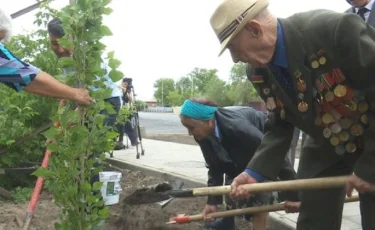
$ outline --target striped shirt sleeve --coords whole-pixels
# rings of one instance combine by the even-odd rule
[[[4,45],[0,43],[0,82],[17,91],[20,91],[34,80],[40,70],[32,65],[24,62],[19,59],[8,50]]]

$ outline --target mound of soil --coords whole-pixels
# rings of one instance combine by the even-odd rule
[[[180,214],[194,215],[201,212],[206,202],[206,197],[186,198],[180,198],[172,200],[169,205],[163,208],[159,205],[154,203],[138,205],[132,205],[127,197],[141,188],[158,183],[163,182],[160,178],[146,176],[140,172],[135,172],[127,170],[122,170],[123,176],[121,182],[122,192],[120,195],[120,203],[110,207],[110,216],[105,225],[105,230],[201,230],[204,222],[194,222],[182,225],[166,225],[170,217]],[[55,204],[51,196],[46,191],[41,195],[35,215],[30,226],[30,230],[54,230],[54,222],[58,221],[58,215],[60,210]],[[0,230],[17,230],[21,229],[17,223],[16,217],[23,222],[28,205],[28,202],[15,203],[13,202],[0,202]],[[249,223],[237,218],[236,225],[238,230],[249,229]],[[161,197],[156,197],[159,202]],[[147,199],[155,199],[155,197],[151,197]]]

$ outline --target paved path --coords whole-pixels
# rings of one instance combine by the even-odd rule
[[[187,134],[187,132],[186,128],[181,125],[180,119],[178,115],[171,113],[161,113],[143,112],[139,112],[139,118],[140,126],[141,126],[145,127],[147,135],[164,134],[176,133],[177,134]]]
[[[175,143],[143,139],[143,144],[146,154],[137,160],[136,157],[136,149],[134,148],[127,149],[114,152],[114,159],[152,168],[174,174],[179,174],[199,181],[206,182],[207,180],[207,172],[202,154],[201,154],[199,146],[180,144]],[[362,229],[360,223],[360,219],[359,202],[355,202],[353,203],[345,204],[344,209],[342,226],[341,230],[353,230]],[[297,218],[299,214],[287,214],[284,212],[271,213],[271,216],[295,228]],[[295,168],[298,168],[298,159],[296,159]]]

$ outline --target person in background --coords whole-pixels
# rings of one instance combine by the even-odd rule
[[[253,156],[267,130],[267,114],[249,107],[236,106],[220,108],[212,101],[203,98],[186,100],[181,109],[181,113],[180,117],[182,125],[188,129],[189,135],[192,135],[200,147],[208,169],[208,186],[219,186],[231,184],[233,179],[245,170],[247,164]],[[278,201],[273,193],[259,193],[239,205],[248,207],[262,205],[271,204]],[[215,229],[230,230],[235,229],[234,217],[219,219],[211,223],[207,223],[206,227]],[[297,211],[299,202],[298,192],[281,193],[280,199],[289,201],[285,203],[287,211]],[[205,216],[210,213],[218,211],[217,205],[222,204],[222,196],[208,196],[208,200],[203,212],[206,221],[213,221]],[[296,173],[286,156],[282,169],[278,174],[280,180],[292,180],[296,179]],[[257,230],[265,230],[267,225],[268,213],[254,214],[253,223],[253,227]],[[225,200],[228,209],[234,209],[236,206],[235,202],[226,195]],[[274,160],[270,157],[269,161]]]
[[[118,123],[117,128],[119,132],[119,139],[115,148],[115,150],[123,149],[124,147],[123,140],[125,132],[126,133],[130,140],[132,146],[138,145],[137,136],[133,127],[132,116],[132,114],[130,114],[126,123],[127,124],[119,124]],[[127,78],[123,78],[122,83],[121,81],[122,99],[122,106],[127,106],[130,110],[130,107],[133,101],[131,93],[131,79]]]
[[[352,13],[357,14],[366,22],[370,25],[374,27],[375,27],[375,6],[374,4],[375,0],[346,0],[352,7],[348,9],[345,13]]]
[[[86,105],[91,104],[93,100],[89,95],[88,90],[80,88],[73,88],[62,83],[47,73],[42,71],[38,68],[28,63],[22,61],[8,50],[3,43],[10,40],[12,32],[12,22],[10,16],[0,9],[0,82],[13,89],[19,92],[23,90],[27,92],[55,98],[72,100],[79,104]]]

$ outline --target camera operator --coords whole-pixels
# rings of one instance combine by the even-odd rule
[[[116,150],[124,148],[123,140],[124,134],[125,133],[127,134],[130,140],[132,146],[134,146],[138,144],[137,138],[136,134],[132,125],[132,114],[130,114],[128,118],[128,121],[124,124],[118,124],[119,139],[117,144],[115,148]],[[122,106],[127,106],[129,109],[133,102],[132,93],[131,95],[133,87],[131,78],[124,78],[121,83],[121,87],[122,91],[123,94],[121,98],[122,100]]]

